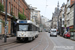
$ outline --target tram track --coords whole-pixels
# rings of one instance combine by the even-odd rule
[[[4,50],[8,50],[14,48],[24,45],[25,44],[17,44],[15,45],[14,45],[10,47],[5,48]]]
[[[10,45],[17,42],[15,41],[10,43],[0,45],[0,47],[7,45]]]
[[[25,42],[23,43],[17,43],[16,41],[8,44],[2,45],[0,45],[0,48],[3,50],[10,50],[10,49],[18,47],[26,44]]]
[[[50,41],[48,37],[46,37],[46,34],[41,33],[39,36],[39,37],[31,42],[24,42],[22,43],[22,42],[21,43],[19,42],[17,43],[17,42],[10,43],[11,44],[3,45],[0,47],[0,50],[50,50],[50,49],[52,46],[50,46],[51,44]],[[50,46],[50,47],[49,46]]]
[[[38,47],[41,43],[43,39],[43,36],[39,42],[40,43],[35,46],[36,47],[31,48],[31,50],[33,50]]]
[[[47,49],[49,46],[49,42],[47,38],[46,37],[47,45],[43,50],[47,50]]]
[[[39,46],[44,45],[42,44],[43,40],[43,36],[39,42],[39,44],[38,44],[34,47],[30,49],[33,50],[38,50],[36,49],[40,47]],[[41,50],[47,50],[47,49],[49,46],[49,42],[47,38],[45,37],[44,39],[46,40],[46,44],[48,44]]]

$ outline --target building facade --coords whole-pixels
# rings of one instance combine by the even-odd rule
[[[40,14],[40,10],[35,10],[34,14],[35,13],[34,17],[35,15],[36,24],[39,25],[40,25],[40,18],[41,20]]]
[[[64,35],[62,34],[66,31],[69,31],[74,28],[74,4],[75,0],[67,0],[67,4],[62,4],[59,15],[59,27],[60,35]],[[62,32],[62,30],[63,30],[63,31]]]
[[[64,28],[65,22],[65,3],[63,3],[61,7],[60,12],[58,18],[59,16],[59,26],[60,30],[59,28],[60,34],[60,35],[64,35],[63,34],[65,30],[65,26]]]
[[[36,22],[35,17],[36,19],[35,14],[35,10],[38,8],[34,7],[33,7],[29,5],[30,11],[30,20],[36,24]]]
[[[67,31],[74,28],[73,25],[74,27],[74,4],[75,0],[67,0],[66,10],[67,8],[66,17],[66,23]]]
[[[58,29],[58,20],[59,10],[60,12],[59,7],[59,2],[57,6],[55,9],[54,13],[51,15],[53,15],[52,18],[52,28],[54,28]]]
[[[26,2],[24,1],[26,0],[7,0],[7,17],[8,15],[7,20],[7,34],[11,34],[11,31],[13,34],[12,30],[13,32],[12,25],[13,22],[12,21],[13,15],[12,17],[11,12],[13,12],[13,14],[17,20],[18,18],[19,20],[18,13],[19,13],[23,14],[24,12],[24,16],[25,15],[27,19],[30,19],[30,11],[28,6]],[[5,21],[5,16],[6,4],[6,0],[0,0],[0,2],[3,6],[4,4],[4,12],[1,12],[0,16],[0,20]],[[0,23],[0,34],[4,34],[4,28],[1,21]]]

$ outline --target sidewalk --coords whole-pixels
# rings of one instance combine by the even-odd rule
[[[4,43],[4,38],[1,40],[0,38],[0,46],[3,45],[4,45],[15,42],[16,41],[16,37],[9,37],[11,38],[7,38],[7,41],[8,42]]]

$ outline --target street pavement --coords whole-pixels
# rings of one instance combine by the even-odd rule
[[[12,39],[14,38],[10,38],[9,42],[10,41],[12,41],[12,42],[7,44],[8,45],[4,45],[0,46],[0,50],[75,50],[75,41],[73,41],[69,39],[64,38],[59,36],[55,37],[50,37],[50,33],[46,32],[41,32],[38,37],[39,38],[37,38],[34,40],[30,42],[21,42],[17,43],[16,40],[15,36],[13,42],[11,39]]]
[[[60,36],[56,36],[58,37],[50,37],[50,41],[51,39],[54,44],[54,50],[75,50],[75,41],[71,40],[67,38],[64,38]],[[51,34],[47,34],[49,38],[49,36]]]
[[[5,38],[1,39],[0,40],[0,46],[3,45],[4,45],[15,42],[16,41],[16,37],[9,37],[11,38],[7,38],[7,42],[5,44],[4,39]]]
[[[38,38],[37,38],[34,40],[30,42],[18,42],[20,43],[15,42],[7,45],[0,46],[1,50],[53,50],[53,47],[54,45],[45,32],[43,32],[39,34]]]

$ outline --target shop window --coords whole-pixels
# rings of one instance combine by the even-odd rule
[[[8,28],[9,22],[8,20],[7,22],[7,32],[8,34],[8,30],[9,26]]]

